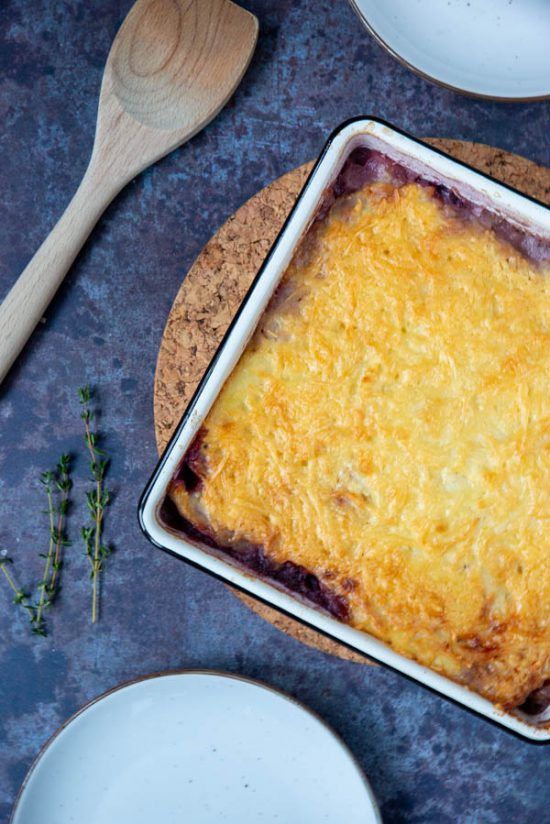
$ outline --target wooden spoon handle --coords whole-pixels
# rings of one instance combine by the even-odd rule
[[[106,207],[121,188],[114,180],[109,181],[105,175],[95,175],[93,162],[89,167],[78,189],[66,210],[11,289],[0,307],[0,383],[4,378],[41,318],[91,231]]]

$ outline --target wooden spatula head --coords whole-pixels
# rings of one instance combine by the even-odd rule
[[[107,62],[106,73],[112,80],[112,91],[125,111],[141,124],[160,130],[180,130],[190,137],[216,115],[237,87],[250,61],[258,36],[258,22],[254,16],[229,0],[138,0],[132,8],[115,39]]]

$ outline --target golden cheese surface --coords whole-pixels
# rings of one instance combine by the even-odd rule
[[[179,510],[192,521],[198,508],[215,533],[260,544],[277,561],[291,560],[307,568],[349,601],[351,624],[382,639],[397,651],[464,683],[505,707],[516,705],[550,676],[550,536],[550,398],[548,372],[550,347],[550,282],[546,274],[473,220],[460,220],[440,205],[429,188],[410,183],[398,189],[377,182],[342,200],[314,228],[290,267],[255,336],[222,391],[206,421],[202,448],[206,469],[200,492],[173,491]]]

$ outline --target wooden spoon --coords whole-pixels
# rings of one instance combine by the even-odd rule
[[[12,288],[0,307],[0,383],[5,376],[43,314],[92,229],[109,203],[128,182],[143,170],[192,137],[217,115],[239,84],[250,62],[258,36],[257,18],[229,0],[137,0],[126,18],[113,43],[104,72],[100,95],[95,139],[90,163],[78,189],[63,215]]]

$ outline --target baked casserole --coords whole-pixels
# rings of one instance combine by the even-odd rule
[[[288,268],[255,333],[222,390],[170,484],[161,515],[190,538],[227,554],[237,563],[391,646],[394,650],[474,690],[502,708],[544,709],[550,676],[549,572],[550,392],[548,373],[550,347],[550,244],[372,149],[357,149],[348,160]]]

